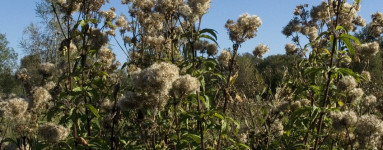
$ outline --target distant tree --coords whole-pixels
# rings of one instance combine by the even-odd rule
[[[273,55],[263,59],[257,66],[257,69],[263,78],[266,85],[267,84],[269,88],[270,89],[275,90],[282,80],[284,73],[285,69],[287,69],[291,70],[291,68],[297,61],[297,56],[293,55]]]
[[[9,47],[8,46],[9,43],[6,38],[5,34],[0,34],[0,93],[5,93],[9,94],[16,85],[16,81],[13,77],[14,68],[15,70],[17,65],[16,61],[17,59],[17,54],[14,50],[13,48]]]

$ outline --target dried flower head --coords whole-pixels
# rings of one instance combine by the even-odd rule
[[[311,18],[313,18],[313,20],[322,20],[320,21],[325,22],[329,20],[330,18],[330,11],[327,3],[326,2],[322,2],[320,5],[316,6],[313,7],[310,13]]]
[[[135,71],[130,74],[132,79],[132,84],[136,92],[128,92],[125,96],[126,101],[121,101],[120,104],[123,105],[123,102],[127,102],[131,104],[134,103],[141,103],[135,106],[141,106],[146,109],[161,108],[167,103],[168,97],[168,91],[172,88],[172,84],[179,76],[179,68],[175,65],[163,62],[159,62],[161,63],[156,63],[145,69]]]
[[[284,28],[283,27],[282,33],[287,36],[291,36],[294,32],[299,32],[301,30],[301,26],[299,20],[295,19],[294,19],[290,21],[289,22]]]
[[[103,12],[104,18],[105,16],[106,21],[111,21],[115,19],[116,18],[115,9],[116,8],[111,7],[113,8],[111,8],[108,10]]]
[[[338,131],[342,131],[351,126],[355,125],[357,122],[357,118],[358,118],[355,112],[351,111],[346,111],[344,112],[332,112],[330,115],[332,119],[332,125],[334,129]]]
[[[296,54],[298,49],[296,47],[294,44],[288,43],[290,44],[286,44],[285,48],[287,56],[288,55],[292,55]]]
[[[359,88],[356,88],[352,89],[349,93],[349,94],[351,98],[351,102],[353,105],[356,101],[360,100],[360,99],[364,94],[364,93],[363,89]]]
[[[51,63],[47,62],[49,63],[44,63],[40,64],[39,70],[38,70],[40,74],[44,75],[45,76],[51,76],[55,68],[55,65]]]
[[[361,76],[366,80],[364,81],[370,82],[371,81],[371,77],[370,72],[366,71],[362,71]]]
[[[258,45],[254,50],[253,52],[254,56],[258,57],[259,58],[263,58],[261,57],[269,51],[269,47],[268,49],[267,45],[262,44],[258,44]]]
[[[228,20],[226,24],[225,23],[225,28],[228,30],[229,34],[230,40],[236,43],[236,44],[240,44],[256,36],[256,33],[258,29],[261,25],[262,23],[261,19],[257,16],[255,15],[244,14],[240,15],[236,23],[232,20]]]
[[[275,136],[279,137],[283,135],[284,131],[284,125],[283,127],[282,121],[279,120],[275,120],[273,124],[271,124],[271,130]]]
[[[338,83],[338,88],[341,90],[349,91],[355,89],[358,84],[355,79],[354,77],[350,76],[346,76],[342,78]]]
[[[125,15],[120,15],[116,21],[116,25],[121,28],[127,28],[128,26],[128,24],[127,19]]]
[[[56,87],[56,83],[52,81],[49,82],[44,85],[44,88],[49,91],[55,88]]]
[[[28,70],[25,68],[21,68],[23,69],[19,69],[16,74],[17,79],[23,81],[25,81],[29,79]]]
[[[220,56],[218,58],[219,63],[223,66],[226,67],[228,67],[230,59],[231,59],[231,54],[229,50],[222,50]]]
[[[206,48],[207,52],[207,53],[209,56],[213,56],[217,54],[218,50],[217,45],[215,44],[209,43],[211,44],[208,44]]]
[[[32,98],[33,96],[32,103],[32,107],[35,108],[39,108],[43,106],[46,102],[52,99],[51,95],[45,88],[41,87],[35,87],[32,92]]]
[[[188,0],[187,3],[192,10],[193,12],[193,14],[200,16],[204,15],[210,7],[211,0]]]
[[[200,85],[198,79],[187,74],[187,75],[182,76],[177,79],[173,82],[173,90],[175,95],[180,97],[181,96],[189,94],[193,92],[199,91]]]
[[[29,104],[25,99],[21,98],[14,98],[12,99],[11,99],[7,101],[8,103],[8,110],[10,114],[10,115],[14,117],[23,115],[27,110]]]
[[[38,129],[38,133],[40,137],[41,137],[45,140],[52,143],[56,143],[60,141],[64,140],[68,137],[69,133],[69,129],[66,128],[60,125],[56,125],[52,123],[48,123],[41,125]]]
[[[101,48],[98,53],[98,61],[104,64],[106,68],[107,67],[110,67],[112,65],[115,60],[115,54],[111,51],[113,50],[109,49],[106,45],[102,47]]]
[[[356,50],[357,54],[361,55],[363,57],[367,57],[376,55],[379,51],[380,48],[379,43],[375,41],[376,42],[365,43],[360,46],[356,46]]]
[[[370,107],[376,104],[377,100],[377,99],[374,95],[371,95],[364,97],[361,102],[361,104],[367,107]]]
[[[380,120],[377,116],[373,115],[364,115],[360,117],[359,118],[354,132],[357,137],[358,141],[361,143],[365,143],[375,139],[379,137],[378,135],[382,134],[383,130],[383,127],[382,120]]]

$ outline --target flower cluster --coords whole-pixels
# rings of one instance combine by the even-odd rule
[[[177,79],[179,75],[179,68],[174,65],[162,62],[160,63],[156,63],[148,68],[142,70],[138,70],[131,73],[132,83],[134,87],[134,92],[129,91],[125,93],[125,98],[119,101],[120,107],[124,110],[131,108],[131,107],[126,108],[126,104],[137,103],[137,104],[133,106],[138,106],[138,108],[145,108],[149,109],[158,108],[162,108],[167,102],[169,90],[171,89],[173,81]]]
[[[369,25],[370,35],[374,37],[379,37],[383,32],[383,13],[378,12],[376,13],[371,16],[372,20],[371,24]]]
[[[200,86],[199,83],[198,79],[187,74],[187,75],[182,76],[177,79],[173,82],[173,90],[175,95],[179,97],[189,94],[193,92],[199,91]]]
[[[298,50],[294,44],[288,43],[290,44],[286,44],[285,46],[286,54],[288,55],[292,55],[296,54]]]
[[[260,44],[254,49],[253,53],[254,55],[255,56],[259,58],[263,58],[261,57],[269,51],[269,48],[266,46],[268,45]]]
[[[219,63],[223,66],[226,67],[228,67],[229,63],[230,60],[232,56],[231,55],[230,51],[228,50],[222,50],[220,56],[218,58]]]
[[[358,84],[355,79],[354,77],[350,76],[346,76],[344,77],[340,80],[338,84],[338,88],[341,90],[349,91],[355,89]]]
[[[60,141],[65,140],[69,134],[69,129],[66,128],[60,125],[56,125],[52,123],[48,123],[41,125],[38,129],[38,133],[40,137],[41,137],[45,140],[52,143],[56,143]]]
[[[240,15],[236,23],[234,21],[229,19],[226,23],[225,26],[229,33],[230,40],[236,43],[236,44],[240,44],[246,41],[251,38],[255,37],[258,29],[261,25],[262,23],[261,19],[257,16],[255,15],[244,14]]]

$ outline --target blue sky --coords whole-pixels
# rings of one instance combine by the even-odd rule
[[[228,19],[236,20],[240,14],[245,13],[254,14],[259,16],[263,23],[259,29],[256,37],[243,44],[239,51],[240,52],[250,52],[260,43],[268,45],[270,49],[269,53],[265,56],[276,54],[280,54],[284,53],[284,44],[291,42],[281,32],[282,29],[293,16],[293,11],[296,5],[306,3],[310,5],[309,8],[320,3],[322,0],[212,0],[211,7],[208,13],[204,16],[202,26],[204,28],[212,28],[218,31],[218,41],[221,49],[231,47],[232,44],[224,27],[224,25]],[[19,58],[23,56],[22,51],[19,47],[18,44],[22,38],[22,34],[25,27],[32,23],[38,23],[39,21],[35,13],[35,3],[41,0],[2,0],[2,5],[0,5],[0,33],[5,33],[10,44],[9,46],[14,48],[19,54]],[[383,0],[362,0],[361,4],[362,8],[359,14],[369,22],[371,21],[370,15],[376,12],[383,12]],[[112,2],[103,8],[107,8],[112,6],[116,7],[118,15],[124,12],[128,12],[127,7],[120,6],[120,0],[109,0]],[[115,45],[114,50],[119,60],[124,61],[125,57],[118,47]]]

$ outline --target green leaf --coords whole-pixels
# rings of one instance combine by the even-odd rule
[[[342,30],[346,32],[347,34],[348,32],[346,28],[345,30],[345,28],[341,26],[337,26],[336,29],[336,31]]]
[[[355,49],[352,44],[351,41],[352,40],[358,44],[359,45],[361,45],[360,41],[358,40],[359,39],[351,35],[347,34],[342,34],[339,38],[343,41],[349,51],[349,52],[352,57],[355,56]]]
[[[80,26],[83,27],[86,25],[87,25],[87,21],[83,20],[80,21]]]
[[[214,42],[214,43],[218,45],[218,43],[214,38],[210,36],[205,34],[201,34],[200,36],[201,38],[205,38],[210,40]]]
[[[222,114],[214,113],[213,116],[218,118],[222,120],[224,119],[224,116],[220,115]]]
[[[250,150],[251,148],[248,146],[244,144],[240,143],[236,145],[241,149],[246,149]]]
[[[190,139],[197,143],[198,144],[200,144],[200,136],[193,134],[188,134],[188,133],[184,135],[185,137]]]
[[[89,109],[97,118],[100,118],[101,117],[98,112],[97,109],[95,109],[92,105],[88,104],[85,104],[85,108]]]
[[[217,35],[215,34],[219,33],[217,31],[213,29],[205,28],[206,29],[202,29],[200,32],[201,34],[204,33],[208,33],[211,34],[217,41]]]

